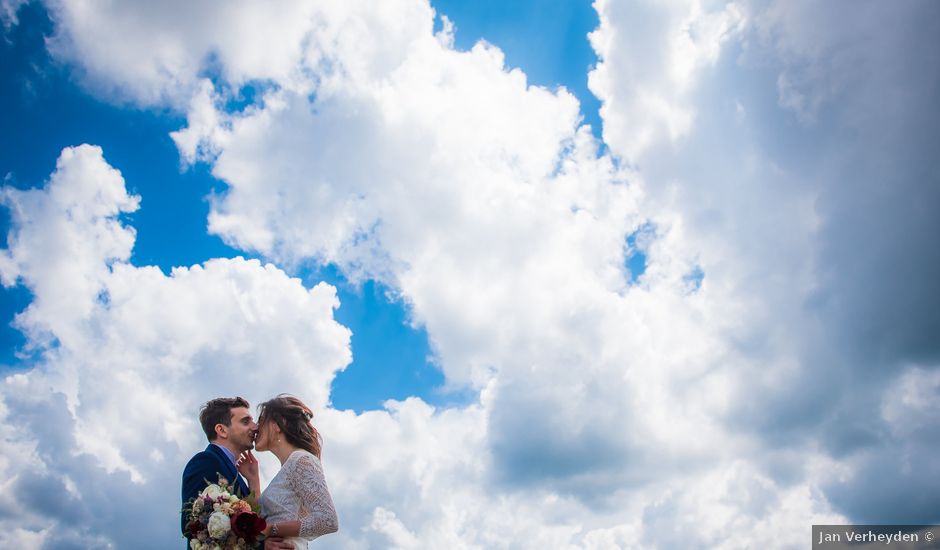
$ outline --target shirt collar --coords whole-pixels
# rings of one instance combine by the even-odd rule
[[[233,452],[227,448],[223,446],[216,443],[211,443],[220,448],[233,465],[234,467],[236,464],[236,458]]]

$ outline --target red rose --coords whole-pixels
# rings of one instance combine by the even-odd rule
[[[231,517],[231,529],[234,534],[249,543],[254,543],[257,537],[267,526],[265,520],[253,512],[239,512]]]
[[[202,527],[201,523],[197,520],[192,520],[187,524],[186,528],[186,532],[191,539],[197,536]]]

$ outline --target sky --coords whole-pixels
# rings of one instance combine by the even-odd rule
[[[254,404],[286,391],[310,404],[323,439],[323,464],[340,520],[340,531],[315,542],[322,548],[805,548],[812,523],[940,524],[940,246],[940,191],[939,6],[936,2],[703,1],[477,2],[410,0],[330,2],[101,2],[0,0],[0,175],[0,228],[7,237],[0,253],[0,468],[0,546],[36,548],[166,548],[178,543],[179,473],[206,442],[197,420],[199,405],[219,395],[242,395]],[[277,459],[261,455],[263,484],[277,472]]]

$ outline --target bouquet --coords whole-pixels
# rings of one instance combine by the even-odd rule
[[[190,538],[190,549],[195,550],[248,550],[254,546],[260,534],[266,527],[266,521],[258,515],[259,507],[252,497],[241,499],[230,490],[227,480],[220,476],[218,484],[210,484],[193,500],[189,513],[190,520],[186,528],[187,537]]]

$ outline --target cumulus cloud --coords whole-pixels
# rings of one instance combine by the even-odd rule
[[[589,87],[603,102],[600,112],[605,122],[603,139],[628,161],[636,162],[645,149],[659,142],[676,142],[689,133],[696,117],[694,101],[699,72],[717,62],[723,45],[743,23],[743,17],[738,4],[731,2],[709,9],[713,4],[694,0],[666,2],[621,2],[601,0],[594,3],[600,17],[600,27],[590,34],[592,45],[603,61],[589,74]],[[623,22],[636,21],[628,28],[623,27]]]
[[[927,236],[938,231],[937,219],[923,205],[937,203],[939,189],[931,147],[937,142],[936,110],[930,107],[939,79],[927,70],[936,49],[920,46],[936,32],[936,7],[927,1],[900,7],[864,1],[847,11],[833,4],[821,10],[804,2],[746,2],[712,6],[714,14],[740,13],[741,24],[721,38],[722,53],[700,68],[687,101],[693,121],[681,141],[663,138],[640,147],[617,136],[635,124],[636,111],[623,101],[624,94],[603,79],[646,51],[632,47],[614,24],[593,36],[602,62],[590,81],[604,103],[605,137],[615,151],[639,165],[644,176],[650,217],[681,221],[684,236],[678,249],[662,243],[651,246],[651,263],[692,253],[703,270],[708,293],[720,298],[721,308],[751,325],[722,338],[752,367],[737,369],[730,421],[756,433],[771,447],[799,445],[822,449],[850,472],[826,484],[825,494],[849,517],[870,521],[930,516],[932,488],[916,487],[913,472],[930,472],[929,451],[886,428],[879,403],[891,396],[895,383],[922,369],[932,373],[937,365],[936,316],[938,257]],[[648,79],[625,77],[616,81],[631,95],[643,89]],[[600,3],[602,21],[615,21],[624,6]],[[793,473],[774,457],[766,464],[780,479]],[[865,482],[874,478],[887,480],[883,491],[866,490]],[[660,68],[669,75],[687,65],[675,61]],[[684,7],[694,14],[702,4],[688,1]],[[914,505],[898,507],[903,495]]]
[[[56,24],[56,31],[49,41],[50,50],[64,60],[74,61],[84,74],[84,82],[99,92],[115,99],[145,105],[156,104],[184,108],[202,76],[215,75],[238,88],[250,80],[287,79],[302,54],[302,45],[310,32],[319,22],[313,19],[316,3],[285,1],[272,5],[247,0],[236,4],[194,4],[187,2],[165,3],[159,5],[140,2],[127,3],[52,1],[46,4]]]
[[[43,353],[35,370],[7,377],[3,414],[27,433],[4,433],[10,457],[30,456],[14,477],[15,491],[56,486],[87,503],[90,487],[175,486],[175,465],[198,439],[190,414],[205,391],[232,393],[249,384],[262,398],[290,386],[317,405],[327,442],[327,470],[345,532],[323,544],[339,547],[682,547],[805,546],[806,524],[886,518],[888,508],[928,520],[936,488],[917,477],[935,471],[925,434],[937,431],[929,403],[936,392],[938,254],[928,241],[938,228],[929,206],[937,203],[935,71],[928,71],[936,8],[927,2],[899,6],[867,3],[849,15],[834,4],[732,2],[596,3],[602,25],[590,36],[600,60],[589,81],[602,103],[606,151],[581,124],[573,96],[528,85],[524,72],[505,69],[499,48],[482,42],[466,52],[454,51],[450,25],[434,35],[432,9],[422,0],[285,4],[270,17],[248,2],[239,10],[180,2],[175,8],[52,2],[54,54],[81,67],[89,89],[123,101],[179,109],[188,122],[173,135],[185,163],[206,162],[228,188],[213,201],[209,228],[232,244],[288,266],[307,260],[336,263],[351,280],[377,279],[393,289],[427,331],[448,385],[478,390],[478,403],[439,411],[414,398],[360,415],[328,408],[329,379],[349,361],[348,333],[331,319],[336,295],[326,284],[308,290],[273,266],[245,260],[215,260],[167,274],[126,264],[134,234],[116,217],[138,205],[95,148],[68,149],[45,191],[5,192],[18,222],[0,268],[5,283],[25,282],[36,298],[18,321]],[[36,518],[46,515],[74,525],[73,508],[38,499],[25,507],[8,537],[57,537],[55,541],[131,540],[91,523],[87,530],[43,530]],[[157,421],[139,413],[111,423],[121,409],[112,392],[95,383],[111,372],[116,387],[167,413]],[[633,282],[625,266],[627,237],[642,228],[646,270]],[[261,96],[246,109],[227,108],[246,85]],[[58,458],[65,448],[79,454],[82,471]],[[124,428],[130,421],[152,427],[147,439]],[[865,493],[863,482],[877,476],[885,490]],[[62,420],[49,427],[36,410]],[[76,295],[54,300],[63,287]]]

